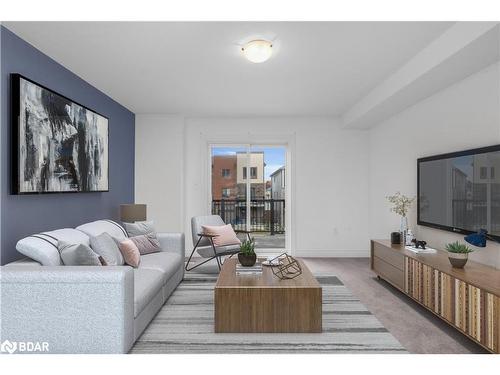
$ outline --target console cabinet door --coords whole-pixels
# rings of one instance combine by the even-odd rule
[[[413,258],[405,257],[405,292],[410,296],[460,330],[497,354],[500,350],[500,297],[496,296],[421,263]]]

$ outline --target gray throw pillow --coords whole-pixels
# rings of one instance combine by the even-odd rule
[[[62,261],[64,265],[73,266],[101,266],[102,264],[99,258],[99,255],[94,252],[90,247],[84,244],[73,244],[63,241],[58,241],[58,248]]]
[[[93,251],[99,255],[103,257],[107,264],[111,266],[124,265],[124,260],[122,255],[117,244],[111,235],[105,232],[97,236],[90,236],[90,245]]]
[[[161,247],[159,241],[154,233],[150,233],[150,234],[131,237],[129,238],[137,247],[139,251],[140,255],[144,255],[161,251]]]
[[[127,232],[129,237],[132,237],[141,235],[145,235],[153,233],[154,233],[156,237],[156,232],[154,226],[154,222],[152,221],[141,221],[143,222],[127,223],[122,223],[125,228]]]

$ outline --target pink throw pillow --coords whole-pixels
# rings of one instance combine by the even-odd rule
[[[140,253],[138,248],[133,241],[129,239],[125,239],[119,243],[119,248],[123,256],[125,263],[135,268],[137,268],[139,264],[140,260]]]
[[[215,246],[237,245],[241,244],[241,242],[236,235],[231,225],[227,224],[228,225],[216,226],[202,226],[203,232],[205,234],[214,235],[213,240]]]
[[[150,233],[150,234],[134,236],[128,238],[135,244],[139,251],[140,255],[144,255],[161,251],[161,246],[158,239],[154,233]]]

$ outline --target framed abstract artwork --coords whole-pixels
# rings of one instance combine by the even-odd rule
[[[12,116],[12,188],[13,194],[63,193],[72,192],[104,192],[109,190],[108,118],[19,74],[11,74]]]

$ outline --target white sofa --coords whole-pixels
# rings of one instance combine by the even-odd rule
[[[49,342],[49,353],[127,353],[143,331],[184,277],[184,235],[180,233],[157,233],[162,248],[161,252],[141,256],[139,268],[127,266],[65,266],[61,265],[45,266],[27,258],[2,266],[0,273],[1,304],[0,327],[0,342],[7,340],[12,341]],[[83,242],[91,236],[106,232],[115,237],[123,237],[127,234],[115,222],[100,220],[72,229],[50,232],[55,238],[60,231],[66,241],[73,230],[78,232],[79,237],[84,233]]]

